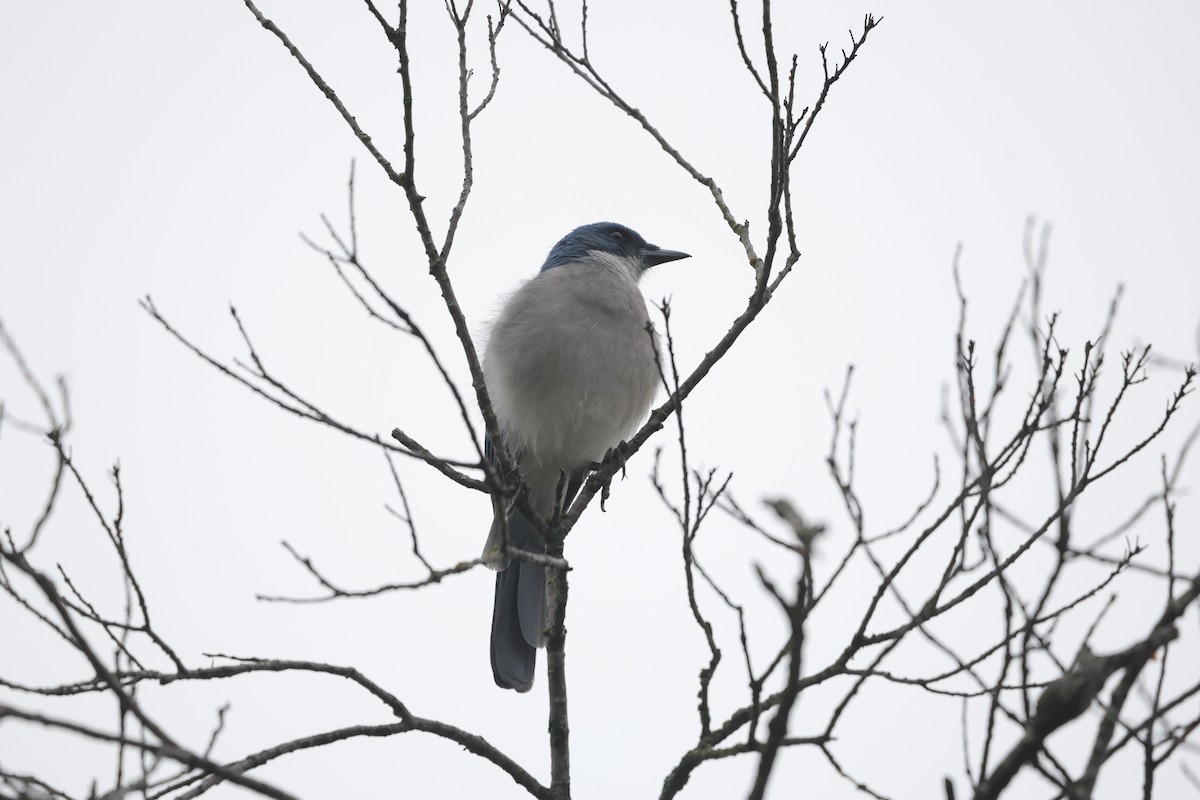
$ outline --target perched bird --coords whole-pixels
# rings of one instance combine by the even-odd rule
[[[602,222],[576,228],[553,247],[539,273],[519,288],[505,303],[492,329],[483,361],[485,379],[505,447],[518,464],[529,490],[529,506],[547,518],[553,513],[561,473],[569,477],[562,503],[568,504],[580,487],[588,465],[599,461],[631,434],[647,414],[658,387],[657,338],[651,333],[645,300],[637,282],[650,267],[688,257],[686,253],[659,248],[626,226]],[[491,661],[496,684],[525,693],[532,686],[537,648],[544,644],[546,578],[543,566],[501,557],[502,519],[496,517],[483,552],[497,569],[491,636]],[[520,511],[507,511],[509,544],[520,549],[544,553],[544,540]]]

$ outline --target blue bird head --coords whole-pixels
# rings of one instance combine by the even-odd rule
[[[599,222],[578,227],[559,241],[551,250],[541,269],[542,272],[568,264],[586,259],[589,253],[597,251],[629,259],[639,266],[642,272],[656,265],[689,257],[687,253],[664,249],[649,243],[638,233],[623,225],[610,222]]]

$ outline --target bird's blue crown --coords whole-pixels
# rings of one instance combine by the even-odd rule
[[[551,250],[541,269],[542,272],[584,259],[591,251],[599,251],[614,255],[640,260],[649,245],[641,235],[626,226],[610,222],[598,222],[578,227],[561,239]]]

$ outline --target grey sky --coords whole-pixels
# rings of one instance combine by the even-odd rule
[[[426,326],[466,387],[453,335],[396,192],[291,58],[238,1],[210,3],[7,4],[0,13],[0,220],[0,317],[43,377],[64,371],[74,392],[74,455],[97,489],[113,460],[122,462],[130,546],[159,624],[193,663],[214,652],[352,663],[427,715],[485,735],[539,775],[544,775],[544,671],[529,697],[495,689],[486,662],[492,575],[478,571],[421,592],[311,606],[256,603],[255,593],[311,595],[317,588],[277,544],[285,538],[348,587],[419,577],[402,530],[381,506],[397,502],[381,455],[283,415],[190,356],[135,305],[147,293],[172,322],[218,357],[245,356],[227,307],[235,303],[267,364],[321,406],[369,430],[402,426],[438,453],[465,459],[472,452],[446,392],[415,342],[390,337],[361,313],[328,266],[295,235],[321,236],[320,212],[343,225],[349,160],[357,159],[363,257]],[[830,527],[831,550],[850,533],[823,461],[830,433],[822,392],[856,364],[852,406],[860,416],[860,488],[876,533],[902,520],[929,489],[934,451],[950,456],[938,421],[941,385],[952,378],[955,304],[950,261],[959,242],[972,329],[989,352],[1023,274],[1020,245],[1027,214],[1053,223],[1046,308],[1063,310],[1059,341],[1075,350],[1097,333],[1116,284],[1127,286],[1114,348],[1150,340],[1161,353],[1195,361],[1200,304],[1197,5],[1015,2],[991,9],[951,2],[822,3],[777,9],[777,42],[798,54],[803,98],[819,87],[818,43],[839,49],[867,11],[886,18],[833,93],[802,154],[796,196],[804,256],[779,297],[686,407],[691,449],[699,464],[733,471],[736,494],[757,511],[759,497],[785,495]],[[559,236],[580,223],[612,218],[695,258],[661,268],[644,283],[648,298],[672,297],[678,354],[688,366],[704,355],[745,300],[752,274],[709,200],[632,122],[605,105],[513,25],[500,42],[501,87],[476,128],[476,185],[451,268],[466,314],[481,335],[500,295],[532,273]],[[647,483],[652,451],[636,458],[605,515],[593,513],[571,538],[570,674],[574,770],[578,798],[650,796],[695,735],[695,676],[707,652],[683,601],[677,530]],[[732,208],[762,234],[768,109],[739,62],[724,4],[671,0],[594,2],[591,53],[611,81],[724,190]],[[181,740],[201,747],[221,702],[233,702],[219,756],[231,759],[288,738],[387,716],[336,681],[282,676],[143,692]],[[507,777],[446,743],[412,735],[289,756],[260,774],[305,797],[406,796],[521,796]],[[393,160],[401,159],[398,79],[388,46],[358,3],[264,3]],[[838,753],[847,767],[889,795],[932,797],[944,775],[962,776],[957,703],[883,687]],[[413,9],[420,180],[435,220],[443,218],[459,187],[452,31],[439,2]],[[429,559],[442,566],[476,556],[491,510],[414,461],[398,462]],[[45,566],[60,560],[98,602],[120,603],[107,545],[73,493],[38,551]],[[0,756],[82,793],[91,774],[110,775],[108,754],[76,739],[0,724]],[[754,586],[752,561],[787,577],[793,569],[743,531],[717,520],[700,553],[754,609],[755,635],[779,636],[782,622]],[[0,436],[0,522],[22,530],[38,512],[51,463],[43,447],[6,429]],[[40,685],[84,676],[86,667],[7,603],[0,613],[21,646],[0,650],[0,675]],[[1156,487],[1159,459],[1200,416],[1195,403],[1093,511],[1099,525]],[[772,796],[850,797],[854,791],[810,753],[784,757]],[[1097,644],[1114,650],[1132,642],[1161,603],[1160,589],[1135,577]],[[1113,434],[1128,442],[1160,414],[1177,376],[1158,369]],[[684,797],[725,797],[745,790],[751,761],[703,766]],[[12,414],[36,415],[8,362],[0,364],[0,392]],[[741,701],[732,637],[717,702],[726,712]],[[1109,774],[1104,797],[1128,797],[1139,785],[1139,764]],[[843,645],[835,619],[810,644],[812,664]],[[68,708],[115,726],[115,712],[93,699]],[[1194,573],[1200,548],[1193,535],[1180,539],[1179,562]],[[816,699],[793,718],[799,734],[825,709]],[[637,662],[616,661],[606,643],[620,635]],[[622,596],[603,596],[601,575],[623,575]],[[1182,500],[1180,530],[1194,530],[1198,507]],[[1175,771],[1162,777],[1163,798],[1185,786]],[[1050,490],[1030,484],[1030,504],[1046,504]],[[1196,664],[1195,638],[1177,656]],[[732,620],[709,605],[730,638]],[[1146,557],[1164,563],[1160,538]],[[487,75],[480,49],[475,89]]]

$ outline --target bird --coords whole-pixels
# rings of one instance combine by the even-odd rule
[[[686,253],[654,246],[629,227],[611,222],[598,222],[576,228],[554,245],[538,273],[506,298],[493,324],[483,358],[484,379],[505,448],[519,468],[528,491],[529,507],[548,519],[559,502],[564,508],[578,491],[589,467],[623,444],[647,415],[659,386],[658,343],[638,281],[653,266],[691,257]],[[527,693],[533,684],[537,648],[544,646],[546,579],[544,566],[504,556],[502,525],[507,519],[508,541],[512,547],[540,553],[546,551],[542,537],[519,509],[498,504],[482,557],[496,572],[490,651],[494,680],[499,687]],[[568,477],[565,492],[558,496],[561,475]]]

